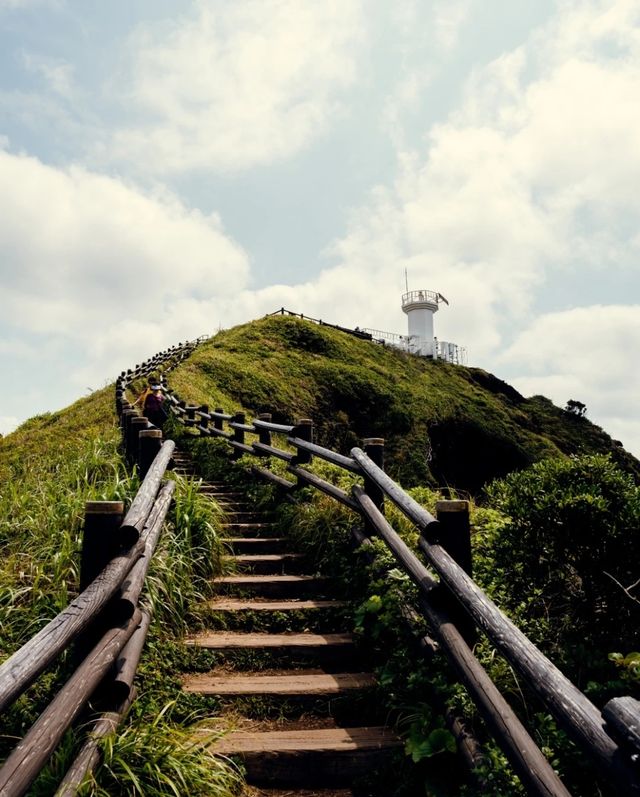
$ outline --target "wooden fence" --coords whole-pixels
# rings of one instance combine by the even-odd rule
[[[601,711],[547,659],[474,582],[471,576],[471,550],[467,502],[444,502],[438,518],[433,517],[383,471],[384,440],[365,439],[363,448],[352,448],[349,457],[313,443],[313,422],[305,418],[292,425],[271,423],[271,416],[265,413],[248,422],[244,413],[228,414],[221,408],[187,405],[165,384],[164,392],[175,418],[198,434],[225,439],[235,459],[247,454],[266,459],[267,467],[252,467],[255,474],[287,492],[309,485],[338,501],[364,519],[365,536],[378,535],[419,590],[419,608],[440,648],[445,652],[494,737],[531,795],[569,795],[567,790],[525,728],[472,652],[472,637],[481,630],[527,684],[589,760],[595,763],[605,780],[616,783],[617,794],[640,796],[640,702],[630,697],[611,699]],[[315,457],[362,477],[363,483],[348,493],[313,473],[307,467]],[[385,501],[393,502],[420,532],[419,548],[424,562],[406,545],[384,516]],[[270,471],[268,465],[271,456],[284,461],[294,481]],[[285,438],[289,450],[274,444],[273,437]],[[363,533],[353,529],[361,543]]]
[[[175,488],[175,481],[163,481],[176,444],[172,440],[162,441],[162,433],[134,412],[124,413],[124,391],[132,379],[154,373],[159,369],[170,370],[193,350],[198,341],[177,345],[120,375],[116,385],[117,407],[123,434],[123,447],[130,460],[137,462],[145,478],[125,514],[123,502],[90,502],[86,504],[81,559],[79,594],[70,604],[0,666],[0,714],[11,705],[66,651],[71,651],[74,669],[69,678],[9,756],[0,770],[0,796],[16,797],[25,794],[73,723],[82,715],[86,738],[56,793],[56,797],[75,795],[84,778],[96,765],[99,755],[99,740],[117,727],[134,698],[133,681],[151,619],[139,602],[145,579]],[[130,429],[136,419],[140,443],[133,450]]]
[[[267,314],[267,317],[281,315],[287,315],[314,323],[320,326],[324,326],[341,331],[357,338],[382,345],[386,345],[386,341],[382,338],[374,336],[371,332],[359,329],[346,328],[340,325],[332,324],[322,320],[307,316],[303,314],[288,310],[283,307],[272,313]]]

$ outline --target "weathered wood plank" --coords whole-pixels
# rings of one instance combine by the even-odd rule
[[[619,744],[640,753],[640,701],[628,696],[611,699],[604,707],[602,712],[606,722],[606,730]]]
[[[129,551],[111,561],[91,584],[60,613],[0,666],[0,712],[12,703],[60,654],[78,634],[85,630],[115,593],[127,574],[143,552],[144,542],[139,540]]]
[[[146,522],[153,505],[165,472],[171,460],[175,447],[174,441],[166,439],[151,465],[126,515],[121,528],[121,532],[127,531],[142,534]]]
[[[28,789],[58,744],[67,729],[80,712],[85,703],[112,665],[116,657],[136,629],[140,621],[140,613],[138,612],[124,626],[108,630],[76,670],[61,690],[10,754],[0,772],[0,794],[10,797],[21,797]]]
[[[340,608],[347,605],[345,601],[323,600],[300,600],[278,601],[264,601],[233,599],[220,599],[207,602],[207,606],[211,609],[217,611],[276,611],[280,612],[334,608]]]
[[[183,689],[188,692],[211,696],[234,695],[269,695],[285,697],[306,695],[315,696],[336,695],[348,692],[374,688],[376,684],[375,677],[369,673],[354,673],[278,675],[248,675],[216,676],[208,674],[196,674],[185,677],[183,681]]]
[[[604,720],[595,705],[566,678],[495,605],[440,545],[428,542],[423,536],[420,541],[420,547],[430,564],[451,592],[478,625],[508,660],[523,676],[574,741],[592,757],[605,775],[614,777],[620,788],[630,795],[640,795],[640,773],[619,755],[617,746],[604,729]],[[396,504],[432,541],[438,539],[438,526],[434,518],[405,493],[358,448],[353,448],[351,454],[367,473]]]
[[[324,480],[312,473],[298,466],[290,466],[288,471],[306,483],[314,487],[320,491],[330,496],[342,504],[355,511],[359,511],[357,505],[346,492]]]
[[[215,750],[223,754],[297,751],[312,750],[339,752],[347,750],[378,750],[388,747],[398,747],[402,745],[401,740],[387,727],[373,726],[371,727],[307,729],[292,731],[274,731],[259,733],[240,731],[234,732],[213,743]]]
[[[495,738],[530,794],[560,797],[570,797],[569,793],[513,711],[474,656],[470,648],[459,631],[451,622],[446,613],[432,604],[430,599],[437,595],[439,585],[386,520],[361,488],[354,487],[353,494],[378,535],[384,540],[396,559],[404,568],[421,591],[422,598],[421,607],[445,653],[460,675],[462,680],[494,734]]]
[[[329,647],[353,648],[354,644],[353,636],[347,633],[335,634],[321,634],[289,632],[280,634],[228,632],[206,632],[185,639],[186,645],[211,649],[286,649],[293,654],[299,651],[312,650]]]

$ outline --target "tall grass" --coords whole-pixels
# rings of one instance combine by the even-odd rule
[[[119,432],[112,410],[113,390],[106,389],[80,401],[67,410],[31,419],[12,435],[0,440],[0,585],[0,661],[9,656],[65,607],[77,592],[79,557],[85,501],[131,499],[139,486],[137,474],[127,473],[118,450]],[[151,567],[143,599],[154,615],[138,678],[140,693],[123,728],[105,742],[103,762],[83,790],[86,795],[207,795],[223,797],[236,793],[240,775],[232,765],[215,757],[206,746],[192,742],[191,720],[169,721],[169,709],[181,688],[176,674],[190,656],[181,640],[196,602],[208,595],[208,579],[219,572],[222,550],[219,531],[222,515],[215,505],[198,494],[198,482],[178,478],[175,500]],[[0,743],[0,761],[14,747],[70,674],[72,664],[64,654],[4,715]],[[73,755],[84,729],[68,733],[51,761],[31,790],[36,797],[52,794]]]

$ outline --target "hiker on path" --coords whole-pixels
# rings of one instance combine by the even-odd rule
[[[153,386],[158,384],[158,379],[154,377],[150,377],[147,386],[138,397],[135,401],[133,405],[134,407],[138,405],[143,408],[147,397],[153,392]]]
[[[168,416],[164,404],[164,397],[160,383],[156,383],[151,386],[151,391],[144,400],[143,411],[144,416],[155,426],[161,429]]]

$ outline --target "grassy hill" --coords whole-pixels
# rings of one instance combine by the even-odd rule
[[[417,485],[450,486],[476,492],[494,478],[552,456],[537,472],[517,474],[511,485],[494,486],[487,496],[488,507],[472,507],[475,578],[546,653],[599,700],[637,689],[636,681],[621,681],[617,671],[625,653],[637,649],[637,622],[622,627],[615,583],[605,604],[591,582],[594,545],[609,544],[612,561],[607,570],[622,584],[635,580],[626,572],[638,559],[628,554],[637,539],[638,489],[609,471],[610,463],[563,460],[565,454],[606,453],[640,483],[640,464],[600,428],[557,407],[542,396],[526,399],[507,384],[483,370],[421,359],[294,318],[271,317],[218,333],[168,376],[170,384],[187,402],[249,413],[272,412],[275,422],[313,417],[318,441],[344,453],[367,436],[384,436],[387,442],[387,469],[408,488]],[[0,569],[0,660],[11,653],[70,601],[75,591],[84,501],[130,499],[137,488],[137,476],[128,474],[119,456],[112,387],[103,389],[61,411],[37,416],[0,441],[0,539],[4,554]],[[197,493],[197,487],[177,477],[176,505],[152,567],[148,599],[156,611],[139,678],[141,698],[134,705],[126,733],[119,737],[97,777],[102,789],[89,794],[129,794],[129,768],[139,777],[150,771],[151,733],[164,740],[154,723],[160,709],[171,704],[180,685],[176,673],[194,664],[180,641],[191,607],[207,595],[207,579],[218,572],[221,547],[216,529],[219,518]],[[352,563],[348,512],[318,493],[304,505],[285,504],[281,523],[292,530],[323,573],[345,572]],[[63,659],[11,708],[0,744],[0,760],[29,726],[68,673],[70,663]],[[383,660],[390,649],[398,652],[387,668],[404,709],[423,697],[413,663],[395,643],[383,646]],[[475,649],[503,691],[524,694],[485,641]],[[206,759],[198,765],[212,784],[210,792],[196,786],[183,793],[231,795],[236,787],[233,773],[220,770],[221,787],[212,782],[215,761]],[[190,703],[173,708],[175,724],[159,729],[178,744],[193,707]],[[539,729],[552,750],[567,746],[561,734],[545,725]],[[439,493],[418,486],[411,494],[432,509]],[[397,588],[391,579],[366,584],[386,601],[384,589]],[[58,777],[69,760],[70,745],[51,768]],[[551,570],[535,546],[543,543],[553,551]],[[32,794],[51,794],[47,771]],[[211,441],[185,437],[184,444],[212,448]],[[586,773],[575,793],[592,795]],[[420,697],[406,696],[402,688],[411,681]],[[500,782],[490,794],[521,793],[516,787],[501,790]],[[344,557],[343,566],[321,558],[325,554]],[[190,542],[203,538],[198,559]],[[623,555],[608,542],[624,541]],[[584,583],[598,599],[588,603]],[[607,656],[616,650],[620,661],[614,665]],[[524,696],[522,710],[530,713],[529,696]],[[400,626],[390,612],[389,628]],[[154,762],[161,779],[163,759]],[[128,771],[116,770],[121,757]],[[225,456],[221,467],[232,470]]]
[[[186,401],[224,407],[225,411],[272,412],[276,422],[291,421],[300,416],[315,419],[317,441],[344,452],[367,436],[385,437],[389,471],[407,486],[418,484],[447,485],[476,492],[488,481],[547,457],[583,453],[610,453],[617,463],[640,479],[640,463],[589,420],[569,414],[542,396],[525,399],[514,388],[483,370],[419,358],[292,317],[270,317],[220,332],[171,374],[170,383]]]

